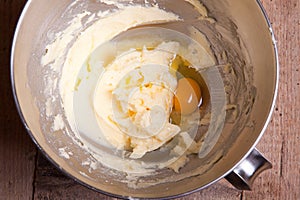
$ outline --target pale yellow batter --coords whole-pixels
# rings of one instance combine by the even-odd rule
[[[178,84],[174,71],[171,67],[172,60],[179,54],[188,59],[194,66],[206,68],[215,65],[215,60],[205,37],[201,33],[197,33],[192,29],[193,34],[200,39],[200,43],[183,46],[177,41],[161,41],[159,38],[151,49],[146,48],[138,49],[128,49],[121,54],[97,60],[90,56],[98,47],[108,42],[116,36],[132,28],[142,25],[152,25],[182,20],[177,15],[165,11],[157,6],[132,6],[117,6],[121,8],[110,13],[101,13],[101,18],[83,32],[79,36],[69,49],[64,62],[60,63],[56,59],[57,54],[63,51],[65,47],[72,39],[72,31],[80,27],[80,14],[76,17],[67,29],[63,32],[61,37],[48,46],[48,52],[41,61],[45,65],[55,61],[51,67],[57,71],[63,64],[60,82],[60,93],[63,105],[68,122],[77,137],[84,141],[79,133],[74,114],[74,96],[87,79],[79,79],[78,75],[83,68],[87,69],[88,73],[93,73],[98,70],[101,77],[96,85],[89,87],[93,94],[89,98],[89,106],[94,112],[100,130],[101,144],[117,151],[126,151],[121,157],[110,153],[104,152],[87,143],[85,145],[104,166],[129,173],[140,173],[145,175],[156,169],[168,167],[178,171],[188,161],[187,154],[199,152],[201,144],[196,144],[189,134],[181,131],[181,127],[170,123],[170,115],[173,104],[173,96]],[[146,164],[138,160],[149,153],[162,147],[177,135],[178,144],[170,150],[170,159],[160,163],[150,162]],[[207,12],[201,4],[197,4],[196,8],[203,12],[203,17],[207,17]],[[93,135],[89,137],[98,141],[98,136]],[[115,4],[112,0],[108,4]]]

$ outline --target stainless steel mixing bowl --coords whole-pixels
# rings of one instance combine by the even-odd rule
[[[210,15],[214,17],[221,26],[228,28],[232,23],[227,23],[229,18],[233,23],[235,27],[248,52],[253,68],[253,86],[257,89],[254,98],[254,103],[250,111],[248,122],[252,122],[250,128],[244,128],[231,134],[224,134],[225,139],[216,146],[214,152],[221,149],[226,153],[218,160],[209,157],[203,160],[204,164],[213,162],[210,168],[199,174],[176,182],[164,183],[149,188],[133,189],[126,184],[110,176],[109,170],[95,170],[90,173],[86,167],[80,164],[88,155],[72,141],[69,136],[60,131],[54,134],[47,131],[47,121],[41,113],[43,99],[45,98],[41,92],[41,87],[46,87],[42,84],[44,69],[40,65],[40,58],[46,45],[49,29],[55,29],[54,24],[58,22],[63,25],[68,19],[68,15],[60,16],[73,1],[69,0],[29,0],[24,9],[17,28],[13,44],[11,63],[11,72],[12,84],[16,103],[21,117],[28,132],[41,151],[60,169],[74,179],[86,186],[102,193],[118,197],[157,198],[178,197],[202,189],[224,177],[240,189],[250,189],[254,179],[260,172],[272,166],[255,148],[267,126],[273,109],[277,91],[279,66],[278,65],[276,45],[271,27],[259,0],[226,0],[222,1],[216,0],[203,0],[204,5],[208,8]],[[163,4],[165,8],[179,12],[183,1],[177,0],[167,1],[162,0],[157,2]],[[67,146],[73,153],[68,160],[61,156],[58,149],[62,146]],[[92,12],[97,12],[97,2],[92,0],[83,2],[90,6],[80,9],[88,9]],[[202,165],[196,162],[196,166],[191,166],[190,170]]]

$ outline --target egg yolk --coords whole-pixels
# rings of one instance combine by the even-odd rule
[[[200,103],[201,97],[202,99],[201,91],[200,87],[196,81],[190,78],[181,78],[178,82],[177,90],[176,90],[174,98],[174,107],[175,111],[179,112],[184,115],[187,115],[193,113],[198,107]]]

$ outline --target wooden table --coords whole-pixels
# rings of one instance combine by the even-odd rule
[[[273,169],[265,172],[258,177],[252,192],[238,191],[223,180],[204,190],[183,198],[187,200],[196,199],[244,199],[263,200],[276,199],[293,200],[300,199],[300,84],[300,0],[263,0],[263,4],[270,18],[277,37],[281,69],[281,75],[277,105],[270,124],[258,147],[273,164]],[[0,0],[0,85],[2,97],[0,103],[0,199],[111,199],[111,198],[85,188],[62,174],[45,159],[37,149],[26,132],[17,113],[12,96],[9,73],[9,61],[11,44],[14,30],[17,20],[26,0]]]

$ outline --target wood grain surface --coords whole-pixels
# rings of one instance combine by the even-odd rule
[[[300,0],[263,0],[262,2],[272,23],[277,38],[281,70],[280,75],[279,93],[275,112],[265,134],[257,147],[273,164],[273,169],[262,173],[257,179],[254,185],[253,191],[245,192],[234,189],[230,184],[223,180],[204,190],[182,198],[182,200],[203,199],[225,200],[232,199],[242,200],[247,199],[259,200],[261,199],[268,200],[279,199],[296,200],[300,199],[300,84],[300,5]],[[64,175],[45,159],[37,149],[26,132],[17,113],[13,99],[10,81],[10,52],[13,34],[18,18],[26,0],[0,0],[0,90],[2,95],[0,102],[0,199],[100,199],[114,199],[85,188]]]

